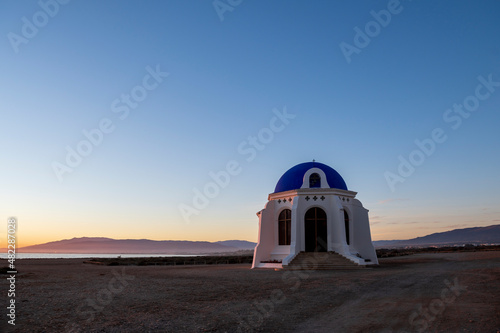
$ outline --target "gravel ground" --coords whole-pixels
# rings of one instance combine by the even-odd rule
[[[408,256],[380,259],[380,266],[372,269],[344,271],[294,271],[250,270],[250,264],[181,267],[157,266],[103,266],[83,264],[81,259],[24,259],[16,262],[19,273],[16,280],[16,329],[6,323],[8,298],[4,297],[0,332],[258,332],[500,332],[500,250],[483,252],[420,254]],[[1,294],[7,296],[8,284],[3,280]]]

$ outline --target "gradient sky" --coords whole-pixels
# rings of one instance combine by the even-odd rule
[[[402,1],[381,29],[369,31],[372,36],[347,60],[340,46],[344,43],[355,46],[356,29],[375,28],[373,14],[394,6],[391,1],[244,1],[219,15],[212,1],[74,1],[56,6],[52,0],[41,1],[52,15],[40,14],[42,7],[37,1],[9,1],[0,3],[1,58],[0,95],[1,118],[0,215],[5,224],[0,230],[3,246],[5,242],[8,216],[18,218],[18,246],[83,236],[213,241],[231,239],[257,240],[258,220],[255,213],[263,208],[281,175],[293,165],[314,159],[335,168],[369,211],[373,240],[411,238],[455,228],[500,224],[500,157],[498,152],[500,115],[500,87],[479,88],[483,98],[460,123],[442,118],[453,105],[473,101],[481,77],[500,83],[500,1]],[[211,180],[209,173],[223,171],[230,160],[239,163],[240,173],[230,177],[229,183],[187,222],[178,210],[181,204],[193,206],[194,189],[203,189]],[[396,183],[393,192],[386,180],[386,171],[398,175],[399,155],[406,159],[418,148],[414,141],[428,139],[435,128],[441,128],[446,137],[403,182]],[[102,120],[114,128],[60,181],[53,169],[54,162],[65,164],[67,148],[74,149],[85,139],[83,132],[98,128]],[[276,112],[285,110],[296,117],[269,138],[268,128]],[[140,96],[147,71],[169,72],[157,82],[147,77],[146,84],[157,87]],[[251,139],[261,133],[267,141],[252,157],[248,151]],[[129,108],[121,99],[132,92],[144,99]],[[36,20],[38,32],[28,26]]]

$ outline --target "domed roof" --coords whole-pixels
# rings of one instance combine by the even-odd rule
[[[302,185],[304,180],[304,176],[309,169],[313,168],[317,168],[321,170],[325,173],[327,179],[328,185],[332,188],[347,190],[347,187],[345,182],[339,173],[332,168],[324,164],[316,162],[307,162],[296,165],[285,172],[279,180],[275,188],[274,193],[292,190],[300,189]]]

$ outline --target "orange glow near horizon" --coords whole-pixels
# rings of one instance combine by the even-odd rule
[[[257,242],[257,228],[251,237],[246,237],[242,234],[222,234],[218,233],[214,234],[210,234],[206,232],[200,232],[196,234],[192,234],[191,237],[181,234],[173,235],[170,237],[161,237],[143,234],[131,237],[125,233],[111,233],[95,234],[88,233],[70,234],[66,232],[58,234],[52,233],[45,234],[26,232],[16,234],[16,248],[19,248],[67,239],[86,237],[100,237],[116,239],[145,239],[156,240],[193,241],[205,241],[212,242],[228,240],[244,240],[253,242]],[[375,241],[381,240],[408,239],[425,236],[434,233],[447,231],[452,229],[443,229],[443,227],[425,228],[409,228],[401,227],[397,228],[389,225],[384,225],[378,224],[371,227],[372,240]],[[0,243],[0,248],[7,248],[7,236],[5,233]],[[487,226],[492,224],[486,224],[480,226]],[[463,226],[462,229],[468,226]]]
[[[151,211],[147,214],[121,216],[117,213],[93,218],[89,216],[71,217],[71,223],[67,222],[71,214],[64,213],[52,214],[50,220],[42,220],[35,213],[17,216],[16,243],[16,248],[81,237],[103,237],[117,239],[182,240],[191,241],[205,241],[212,242],[228,240],[242,240],[257,242],[258,234],[258,220],[254,213],[257,208],[247,205],[242,207],[235,208],[222,217],[216,212],[207,211],[203,218],[196,219],[189,223],[185,223],[178,221],[166,221],[160,218],[158,212]],[[473,215],[422,215],[409,209],[401,210],[405,215],[395,215],[395,209],[380,208],[375,206],[370,212],[370,224],[372,241],[382,240],[409,239],[428,235],[434,233],[470,227],[487,226],[497,224],[495,212],[484,211],[481,222],[473,222]],[[7,224],[0,234],[0,248],[7,248]],[[137,221],[148,221],[146,229],[144,224]],[[240,215],[246,217],[239,219],[233,218]],[[87,221],[95,221],[91,224]]]
[[[116,239],[145,239],[161,241],[162,240],[187,241],[204,241],[213,242],[229,240],[244,240],[253,242],[257,241],[257,231],[258,226],[255,224],[250,228],[220,228],[220,230],[226,229],[224,233],[217,230],[208,231],[198,225],[184,226],[176,228],[172,228],[168,231],[160,229],[156,232],[149,230],[146,232],[133,232],[136,230],[124,229],[118,231],[107,228],[89,232],[85,231],[76,232],[69,230],[60,228],[60,233],[53,230],[45,230],[37,228],[33,228],[18,230],[15,235],[16,239],[16,248],[20,248],[40,244],[68,239],[86,237],[100,237]],[[0,248],[6,248],[8,244],[6,231],[1,237],[0,242]]]

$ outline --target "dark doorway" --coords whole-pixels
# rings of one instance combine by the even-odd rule
[[[305,215],[305,252],[327,252],[327,219],[325,211],[317,207],[315,207],[308,210]]]

